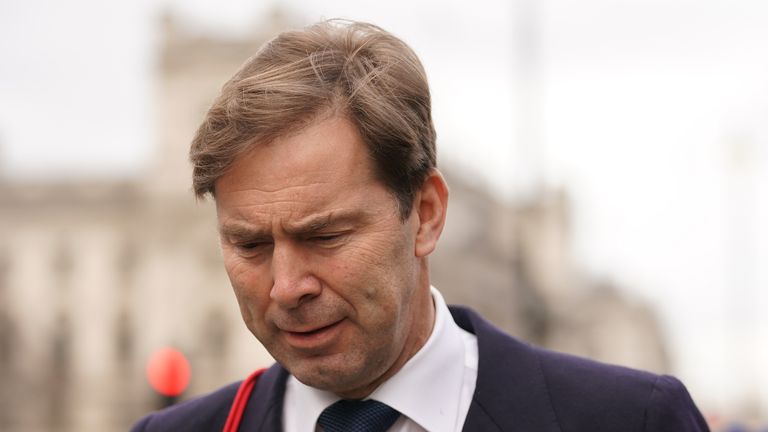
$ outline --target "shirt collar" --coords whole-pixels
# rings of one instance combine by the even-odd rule
[[[435,288],[431,286],[431,292],[435,309],[435,323],[431,334],[424,346],[394,375],[375,390],[367,399],[374,399],[393,407],[426,430],[433,431],[454,430],[457,422],[464,370],[464,347],[460,330],[453,320],[442,296]],[[293,405],[290,411],[302,415],[290,420],[297,430],[315,430],[316,420],[324,409],[339,399],[335,394],[306,386],[292,376],[288,380],[286,398]],[[430,401],[427,405],[423,401]]]

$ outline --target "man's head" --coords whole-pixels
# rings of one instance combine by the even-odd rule
[[[430,334],[434,313],[429,288],[427,257],[434,249],[445,221],[448,189],[434,165],[434,138],[429,109],[429,96],[422,68],[410,48],[382,30],[366,24],[322,24],[278,36],[249,61],[226,86],[199,130],[192,149],[197,194],[212,193],[215,197],[224,261],[246,325],[284,367],[305,384],[351,398],[363,398],[402,367],[418,351]]]
[[[301,30],[282,33],[263,46],[224,86],[220,95],[214,102],[193,141],[190,156],[193,166],[193,188],[198,196],[216,193],[215,182],[227,169],[235,158],[254,145],[271,141],[280,136],[299,131],[327,112],[346,117],[356,126],[375,164],[376,175],[397,198],[403,220],[409,213],[414,194],[436,163],[435,148],[435,133],[431,117],[431,100],[425,72],[417,56],[405,43],[380,28],[370,24],[338,21],[325,21]]]

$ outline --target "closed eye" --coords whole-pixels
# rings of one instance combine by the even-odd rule
[[[245,242],[237,243],[233,244],[234,248],[238,254],[244,257],[252,257],[258,255],[272,246],[272,242],[260,241],[256,241],[252,242]]]
[[[308,237],[307,240],[313,243],[324,246],[330,246],[335,245],[342,241],[348,235],[345,233],[332,233],[334,234],[329,234],[315,235]]]
[[[245,249],[255,249],[261,247],[262,247],[267,244],[263,242],[255,242],[251,243],[247,243],[236,245],[238,247]]]
[[[328,241],[336,239],[340,237],[340,235],[338,234],[330,234],[328,235],[323,235],[315,236],[311,237],[311,240],[316,241]]]

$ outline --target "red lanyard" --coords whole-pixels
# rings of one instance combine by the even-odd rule
[[[235,396],[222,432],[237,432],[238,429],[247,404],[256,382],[265,369],[260,369],[251,374],[251,375],[242,382]]]

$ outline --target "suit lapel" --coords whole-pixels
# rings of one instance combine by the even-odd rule
[[[464,329],[476,335],[478,339],[479,358],[477,384],[463,431],[514,431],[559,432],[560,430],[548,393],[547,386],[534,349],[503,333],[471,311],[460,307],[451,307],[451,312],[457,324]]]
[[[239,428],[240,431],[257,432],[274,432],[282,430],[282,422],[283,402],[288,374],[279,364],[275,363],[259,377],[249,400]]]

